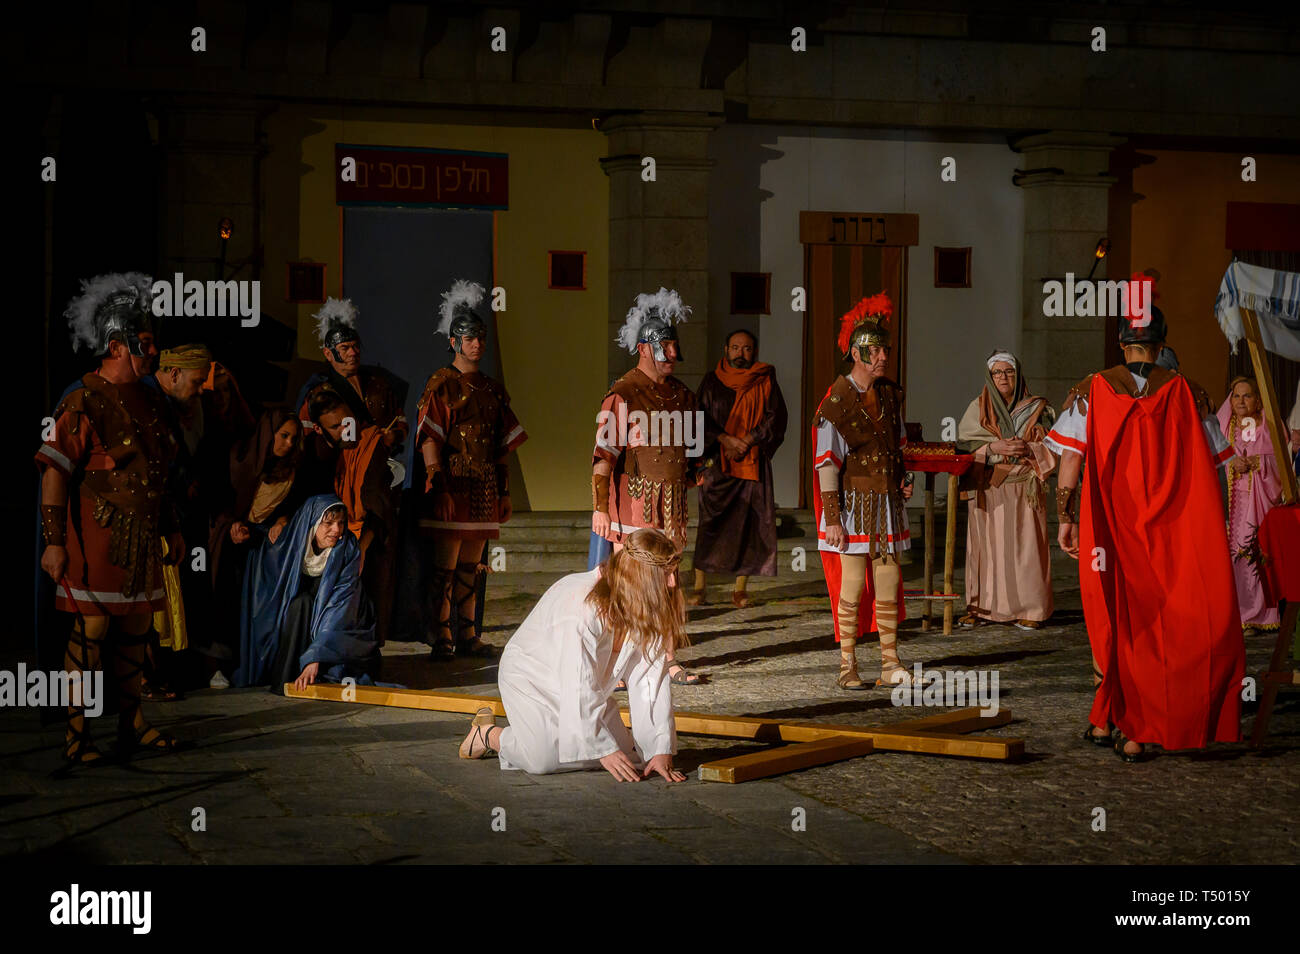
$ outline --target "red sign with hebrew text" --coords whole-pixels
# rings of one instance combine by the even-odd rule
[[[432,149],[393,148],[336,144],[335,180],[337,204],[396,205],[453,208],[508,209],[508,154]]]

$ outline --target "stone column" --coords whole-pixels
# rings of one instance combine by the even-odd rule
[[[656,292],[660,286],[675,288],[692,311],[690,318],[677,329],[686,359],[677,366],[676,375],[694,390],[708,367],[708,180],[711,164],[706,149],[709,133],[723,121],[719,116],[692,113],[644,112],[610,117],[599,126],[609,139],[609,155],[600,162],[610,181],[610,301],[607,350],[609,379],[617,378],[636,362],[613,341],[638,292]],[[642,180],[643,157],[655,159],[655,181]]]
[[[1119,137],[1096,133],[1057,131],[1020,138],[1012,147],[1025,156],[1016,183],[1024,189],[1024,226],[1021,358],[1033,389],[1057,407],[1070,387],[1086,375],[1105,366],[1105,318],[1045,317],[1043,284],[1046,279],[1064,280],[1065,273],[1072,272],[1078,280],[1086,276],[1092,265],[1097,241],[1108,233],[1108,188],[1117,180],[1107,174],[1110,151],[1126,141]],[[1105,261],[1097,266],[1094,279],[1106,278]]]

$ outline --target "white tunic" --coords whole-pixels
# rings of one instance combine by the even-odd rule
[[[599,623],[594,607],[584,601],[599,577],[598,569],[566,576],[552,584],[509,641],[499,661],[498,683],[509,726],[503,730],[499,742],[501,767],[539,774],[598,766],[599,759],[621,749],[640,765],[657,755],[677,751],[670,685],[663,654],[651,661],[628,639],[615,657],[612,637]],[[620,678],[626,681],[632,726],[631,735],[622,722],[614,689]]]

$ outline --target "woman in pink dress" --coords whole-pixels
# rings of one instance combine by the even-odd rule
[[[1243,628],[1248,635],[1259,629],[1276,629],[1280,623],[1277,608],[1266,603],[1262,585],[1254,567],[1248,560],[1251,539],[1267,513],[1281,498],[1281,485],[1269,429],[1262,412],[1262,406],[1254,380],[1245,376],[1233,379],[1228,397],[1218,411],[1220,426],[1235,452],[1227,467],[1228,495],[1228,533]]]

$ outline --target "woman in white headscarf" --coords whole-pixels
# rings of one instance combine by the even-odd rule
[[[987,359],[986,382],[981,394],[970,403],[957,429],[961,451],[974,454],[975,464],[962,481],[969,501],[965,584],[967,613],[959,623],[968,628],[984,622],[1013,623],[1021,629],[1037,629],[1053,614],[1045,481],[1055,467],[1055,457],[1042,442],[1056,417],[1045,398],[1030,395],[1018,359],[1008,351],[997,351]]]

